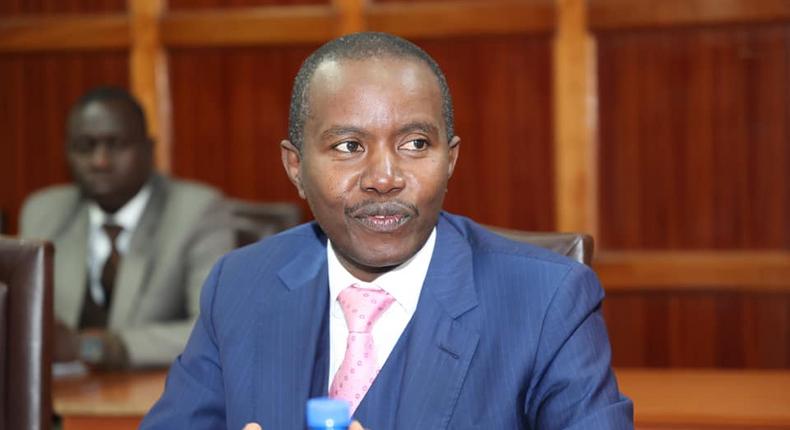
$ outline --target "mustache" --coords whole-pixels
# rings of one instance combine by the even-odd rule
[[[366,200],[345,209],[345,215],[352,217],[381,216],[390,216],[397,215],[413,217],[419,215],[419,210],[415,205],[396,199],[384,202],[372,200]]]

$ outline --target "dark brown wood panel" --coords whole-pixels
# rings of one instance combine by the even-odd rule
[[[767,25],[602,33],[598,35],[598,68],[600,111],[600,203],[601,235],[599,243],[610,249],[652,248],[657,249],[724,248],[790,248],[790,120],[790,25]]]
[[[445,70],[455,98],[457,132],[463,138],[460,163],[450,184],[447,205],[450,210],[471,216],[483,222],[514,228],[550,230],[553,225],[551,141],[550,48],[548,38],[509,36],[472,39],[454,39],[417,42],[435,57]],[[301,62],[312,49],[307,47],[262,47],[225,49],[173,49],[170,62],[174,126],[173,172],[178,175],[201,180],[218,186],[231,195],[244,198],[266,200],[298,200],[297,194],[283,172],[279,156],[279,141],[286,136],[288,107],[292,80]]]
[[[554,177],[552,144],[551,43],[548,37],[520,35],[416,41],[436,59],[446,74],[454,99],[456,132],[462,139],[459,163],[450,184],[445,206],[448,210],[469,216],[481,222],[511,228],[530,230],[552,230],[554,226]]]
[[[120,12],[126,10],[127,0],[4,0],[0,2],[0,17],[9,15],[32,14],[42,14],[89,13]]]
[[[667,291],[661,288],[651,291],[609,293],[603,306],[613,350],[614,366],[679,367],[768,368],[790,368],[790,292],[721,292],[713,288],[696,291]]]
[[[369,30],[394,33],[411,38],[442,38],[475,35],[549,34],[554,27],[556,11],[554,0],[506,0],[486,1],[472,0],[470,1],[448,1],[372,3],[364,11],[364,22]]]
[[[331,0],[168,0],[168,9],[173,10],[202,9],[209,8],[223,8],[242,7],[261,6],[284,5],[298,5],[321,4],[327,4]]]
[[[16,233],[18,212],[25,197],[31,192],[44,186],[69,180],[63,143],[65,117],[70,106],[83,92],[92,87],[104,84],[128,86],[128,62],[126,52],[104,52],[92,54],[57,54],[53,53],[0,55],[0,127],[4,132],[0,161],[3,183],[0,187],[0,208],[8,222],[5,228],[6,233]]]
[[[596,30],[605,29],[650,28],[680,26],[692,26],[743,23],[754,23],[787,22],[790,17],[790,3],[785,0],[671,0],[652,1],[616,0],[589,0],[589,25]]]
[[[279,144],[287,135],[287,121],[291,84],[301,62],[316,47],[294,46],[288,47],[177,49],[171,50],[170,65],[174,130],[172,168],[174,174],[214,184],[229,194],[240,198],[264,200],[299,200],[294,188],[287,178],[281,166]]]

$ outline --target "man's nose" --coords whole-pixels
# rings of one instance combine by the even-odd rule
[[[91,153],[90,160],[92,167],[97,168],[105,168],[109,166],[111,161],[111,156],[110,151],[107,145],[103,144],[97,144]]]
[[[366,191],[381,194],[386,194],[399,191],[405,187],[405,179],[399,165],[397,155],[387,149],[383,150],[371,151],[366,161],[367,163],[364,173],[361,178],[361,188]]]

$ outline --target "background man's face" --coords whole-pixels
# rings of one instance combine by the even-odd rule
[[[106,211],[115,212],[136,194],[149,178],[152,168],[152,148],[142,124],[137,120],[128,104],[122,101],[92,101],[75,112],[69,118],[67,137],[67,152],[69,165],[75,180],[85,195],[94,200]]]
[[[359,279],[370,281],[384,271],[409,259],[422,247],[436,223],[441,209],[448,180],[452,173],[458,152],[457,137],[448,145],[443,117],[440,89],[436,78],[427,66],[417,60],[386,58],[355,61],[323,62],[313,76],[308,94],[309,112],[305,125],[301,160],[291,151],[285,166],[301,193],[307,200],[316,219],[331,240],[344,266]]]

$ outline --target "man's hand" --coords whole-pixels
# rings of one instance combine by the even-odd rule
[[[104,369],[122,369],[128,366],[128,355],[124,345],[120,338],[113,333],[106,330],[93,329],[83,331],[79,335],[79,341],[80,349],[79,354],[81,360],[93,366]]]
[[[262,430],[262,428],[259,424],[255,423],[247,423],[242,430]],[[349,430],[365,430],[362,426],[358,421],[354,421],[349,428]]]

